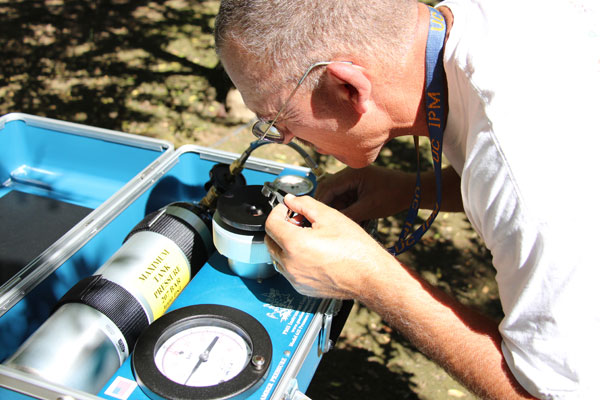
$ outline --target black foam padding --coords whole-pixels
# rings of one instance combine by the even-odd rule
[[[92,211],[92,209],[50,198],[13,190],[0,198],[0,285],[4,284],[61,237]]]

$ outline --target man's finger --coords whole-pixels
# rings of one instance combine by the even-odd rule
[[[295,212],[304,216],[311,224],[318,220],[319,216],[323,214],[325,209],[330,209],[329,207],[317,200],[309,196],[303,196],[297,197],[289,194],[285,196],[284,201],[285,205],[291,210]]]

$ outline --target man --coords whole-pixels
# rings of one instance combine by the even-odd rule
[[[223,0],[216,25],[217,50],[226,70],[247,104],[263,121],[255,126],[255,134],[284,142],[294,138],[311,144],[321,153],[332,155],[351,167],[320,184],[315,198],[287,196],[284,204],[313,223],[309,229],[288,223],[284,205],[276,207],[267,220],[268,246],[278,269],[298,291],[311,296],[356,299],[381,315],[424,352],[482,398],[594,398],[600,317],[594,296],[600,276],[594,250],[597,242],[592,232],[600,220],[592,205],[597,191],[593,179],[599,168],[595,160],[600,134],[596,116],[600,107],[600,33],[590,1],[550,1],[539,5],[513,0],[448,0],[437,6],[441,16],[413,0],[248,1]],[[374,241],[353,222],[393,214],[412,205],[416,176],[370,166],[387,140],[404,135],[429,136],[436,148],[442,147],[429,128],[443,121],[443,151],[453,168],[442,171],[442,205],[436,195],[436,174],[421,174],[420,183],[421,208],[453,210],[463,209],[492,253],[504,315],[500,326],[429,285]],[[440,98],[430,94],[427,74],[436,58],[426,54],[428,39],[437,31],[440,20],[446,27],[441,39],[442,72],[433,74],[448,90]],[[432,113],[431,96],[447,115]]]

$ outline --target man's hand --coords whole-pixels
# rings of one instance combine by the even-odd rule
[[[375,166],[370,166],[360,169],[347,168],[335,174],[320,182],[315,193],[315,198],[339,210],[345,215],[357,222],[389,216],[408,208],[413,196],[415,183],[415,175],[396,170]]]
[[[428,284],[417,274],[400,263],[351,220],[339,212],[308,196],[296,197],[288,195],[284,199],[287,206],[294,211],[304,215],[313,225],[309,228],[298,227],[286,220],[287,208],[281,204],[274,208],[267,220],[266,227],[267,233],[266,242],[272,257],[281,272],[300,293],[315,297],[354,298],[382,316],[425,354],[440,364],[482,398],[504,399],[531,398],[516,381],[507,366],[500,349],[501,338],[496,322],[463,305],[442,291]]]
[[[281,204],[274,208],[266,221],[266,243],[273,259],[277,264],[280,271],[300,293],[315,297],[344,298],[357,298],[363,281],[362,276],[373,272],[377,264],[377,259],[393,257],[375,241],[357,224],[339,212],[308,196],[296,197],[288,194],[285,198],[285,205],[294,211],[305,216],[312,226],[308,228],[299,227],[286,220],[286,207]]]
[[[415,174],[372,165],[361,169],[354,169],[348,168],[328,177],[319,184],[315,193],[315,198],[339,210],[345,215],[357,222],[390,216],[407,209],[413,198],[416,180]],[[463,211],[462,199],[460,188],[460,178],[450,166],[442,170],[442,177],[443,187],[441,210],[450,212]],[[421,173],[422,194],[421,209],[433,209],[436,197],[435,176],[432,170]]]

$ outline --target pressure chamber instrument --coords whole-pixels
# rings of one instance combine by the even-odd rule
[[[170,204],[148,215],[129,233],[120,249],[92,275],[83,279],[69,290],[59,301],[52,316],[6,361],[6,365],[37,375],[49,381],[90,392],[98,391],[132,351],[139,334],[155,320],[161,316],[202,265],[206,262],[214,250],[211,233],[211,215],[207,210],[190,203],[179,202]]]
[[[189,392],[193,398],[200,393],[202,398],[211,398],[209,387],[218,386],[220,391],[215,398],[228,398],[239,392],[249,393],[262,382],[271,361],[271,347],[269,335],[253,317],[239,310],[213,305],[176,310],[161,322],[159,318],[165,314],[172,303],[216,250],[226,257],[230,269],[235,275],[260,281],[276,275],[264,243],[265,221],[274,204],[263,192],[261,185],[247,185],[241,172],[251,152],[265,143],[255,142],[236,160],[229,165],[217,164],[210,170],[210,181],[205,185],[206,195],[198,202],[177,202],[169,204],[147,215],[127,234],[120,248],[93,274],[80,280],[58,301],[52,314],[3,364],[49,382],[90,393],[97,393],[132,354],[141,334],[146,331],[142,344],[157,339],[150,353],[145,353],[143,344],[133,357],[137,381],[150,398],[172,398],[172,393],[157,395],[160,389],[153,384],[155,372]],[[283,174],[271,183],[282,192],[302,195],[312,192],[313,182],[306,177]],[[177,353],[183,351],[196,360],[191,369],[180,367]],[[201,378],[194,372],[199,369],[210,372]],[[158,370],[148,369],[147,356]],[[184,311],[192,314],[177,320]],[[310,164],[315,173],[321,170]]]

